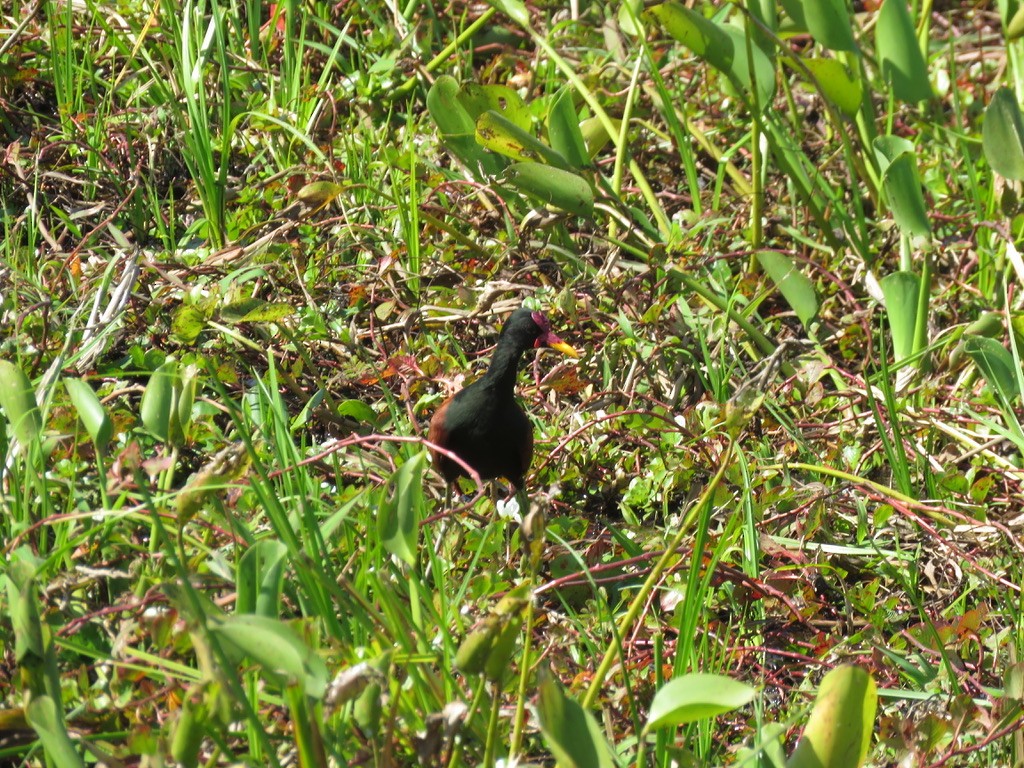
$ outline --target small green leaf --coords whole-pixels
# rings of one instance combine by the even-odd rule
[[[544,741],[560,766],[571,766],[591,768],[611,768],[615,765],[609,745],[592,714],[583,709],[578,702],[565,694],[552,674],[546,670],[541,670],[537,712]]]
[[[376,425],[378,420],[377,415],[370,406],[361,400],[349,399],[339,404],[338,408],[337,415],[349,417],[370,425]]]
[[[739,93],[751,93],[751,68],[757,87],[758,104],[763,111],[769,106],[775,92],[776,80],[775,66],[770,55],[755,44],[751,46],[753,66],[748,62],[746,37],[743,30],[730,24],[719,24],[706,18],[701,14],[671,0],[653,7],[648,11],[670,35],[724,74]]]
[[[848,117],[855,117],[861,106],[863,91],[862,84],[859,78],[852,76],[843,63],[835,59],[809,58],[803,62],[813,76],[822,96],[832,103]]]
[[[475,117],[470,115],[460,101],[460,85],[453,77],[445,75],[438,78],[428,92],[426,101],[429,113],[437,126],[443,143],[479,180],[484,180],[504,167],[504,159],[485,151],[475,138]]]
[[[508,120],[498,112],[491,110],[480,115],[476,122],[476,140],[483,146],[492,151],[516,160],[541,160],[550,165],[567,170],[569,165],[565,158],[540,141],[530,133]]]
[[[570,167],[577,169],[589,167],[591,163],[576,110],[573,104],[572,92],[568,89],[562,89],[553,101],[547,122],[547,135],[552,148],[568,161]]]
[[[916,37],[912,21],[904,0],[884,0],[877,17],[876,28],[876,50],[884,78],[891,84],[896,98],[909,103],[916,103],[933,97],[926,64]]]
[[[912,356],[914,352],[915,336],[917,321],[918,295],[920,280],[918,276],[908,272],[902,271],[888,275],[879,281],[882,289],[891,331],[895,359],[897,363]]]
[[[802,12],[809,31],[816,41],[826,48],[841,51],[856,51],[856,45],[852,32],[853,26],[844,0],[802,0]]]
[[[528,10],[522,0],[488,0],[490,5],[507,16],[521,26],[528,27],[530,22]]]
[[[1024,181],[1024,122],[1019,105],[1013,92],[1004,86],[997,90],[985,112],[982,129],[983,149],[986,160],[997,173],[1006,178],[1017,181]]]
[[[40,695],[32,698],[26,710],[26,719],[40,738],[49,763],[64,768],[76,768],[85,766],[69,734],[65,723],[53,699],[45,695]]]
[[[258,541],[247,549],[239,560],[236,577],[237,600],[234,607],[238,613],[249,613],[275,619],[279,617],[280,597],[286,568],[288,564],[287,556],[288,550],[284,543],[275,539],[265,538]]]
[[[378,535],[387,551],[410,566],[414,566],[418,556],[418,545],[419,525],[424,505],[424,494],[421,479],[427,456],[426,451],[420,451],[402,464],[392,477],[386,492],[387,496],[377,515]]]
[[[315,698],[321,696],[326,689],[328,675],[326,665],[318,655],[312,652],[294,630],[279,619],[249,614],[234,614],[210,625],[211,633],[236,650],[259,664],[271,679],[284,686],[299,684],[307,695]]]
[[[523,162],[510,165],[503,178],[508,183],[532,197],[567,212],[587,218],[593,215],[594,204],[593,189],[587,181],[575,173],[539,163]]]
[[[580,123],[580,130],[583,137],[589,158],[593,159],[609,142],[612,138],[606,129],[603,121],[597,117],[592,117],[584,120]],[[614,130],[618,131],[621,126],[621,121],[613,118],[610,121]]]
[[[163,442],[171,442],[171,425],[176,405],[175,390],[180,384],[177,368],[177,362],[169,356],[166,361],[152,373],[143,394],[140,407],[142,421],[145,428]]]
[[[696,673],[679,676],[665,684],[655,695],[651,705],[645,730],[654,730],[666,726],[673,726],[711,718],[746,705],[755,697],[755,690],[750,686],[728,677],[712,674]]]
[[[1011,403],[1020,395],[1018,372],[1011,354],[1003,345],[993,338],[973,336],[965,336],[965,351],[971,358],[987,382],[1006,403]]]
[[[80,379],[64,378],[64,384],[84,426],[100,453],[104,453],[113,435],[113,425],[109,415],[92,388],[88,383]]]
[[[14,435],[22,446],[28,446],[38,439],[42,431],[42,415],[36,402],[33,385],[19,367],[6,360],[0,360],[0,404]]]
[[[803,324],[807,326],[816,315],[819,309],[813,282],[799,270],[793,260],[782,254],[771,251],[762,251],[757,254],[758,261],[777,287]]]
[[[1024,5],[1020,5],[1017,9],[1013,16],[1006,25],[1005,32],[1007,42],[1012,42],[1024,36]]]
[[[221,310],[221,318],[226,321],[234,323],[249,322],[278,322],[284,318],[295,314],[295,308],[287,302],[269,302],[255,298],[251,298],[225,305]]]
[[[930,224],[918,174],[914,145],[908,140],[898,136],[886,136],[876,138],[873,143],[876,158],[882,173],[883,190],[897,225],[907,234],[925,237],[931,236]]]
[[[875,682],[869,673],[856,666],[844,665],[830,671],[822,680],[810,717],[795,751],[787,764],[787,768],[858,768],[863,764],[870,746],[877,704],[877,694]]]
[[[518,92],[508,86],[495,84],[485,85],[466,83],[461,88],[458,94],[459,101],[465,108],[470,117],[475,121],[484,113],[493,110],[524,130],[529,130],[533,124],[530,109]]]
[[[209,318],[206,312],[193,305],[182,305],[175,311],[171,327],[171,331],[175,338],[184,344],[188,345],[194,343],[205,328]]]

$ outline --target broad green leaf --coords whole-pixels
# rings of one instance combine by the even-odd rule
[[[790,22],[789,26],[792,33],[810,32],[804,11],[804,2],[801,0],[781,0],[781,5]]]
[[[172,322],[171,329],[172,334],[182,343],[188,345],[194,343],[205,328],[209,318],[206,312],[193,305],[181,305],[175,312]]]
[[[424,504],[424,495],[421,480],[423,468],[426,462],[426,451],[420,451],[402,464],[392,477],[386,492],[387,496],[381,505],[377,516],[378,536],[387,551],[410,566],[414,566],[418,556],[418,545],[419,525]]]
[[[238,562],[236,580],[237,598],[235,604],[235,611],[241,614],[254,614],[275,619],[279,617],[280,598],[287,561],[288,547],[282,542],[275,539],[264,538],[258,541],[247,549]]]
[[[802,0],[802,12],[809,31],[816,41],[826,48],[833,50],[846,51],[856,51],[856,44],[852,33],[853,25],[844,0]]]
[[[730,24],[720,24],[706,18],[701,14],[671,0],[653,7],[648,11],[670,35],[724,74],[739,93],[751,93],[751,68],[747,55],[747,43],[744,31]],[[754,75],[757,86],[758,104],[762,110],[768,107],[775,92],[776,74],[772,58],[757,45],[751,45]]]
[[[230,323],[253,322],[277,322],[295,313],[295,308],[288,302],[269,302],[256,298],[250,298],[241,301],[233,302],[224,306],[221,310],[221,318]]]
[[[588,218],[592,216],[594,204],[593,190],[589,182],[577,174],[551,166],[532,162],[523,162],[510,165],[503,177],[505,181],[530,196],[569,213]]]
[[[543,669],[540,676],[540,690],[537,708],[538,717],[544,742],[560,766],[582,768],[612,768],[615,764],[608,744],[600,727],[591,714],[582,708],[580,704],[565,694],[552,674]]]
[[[541,160],[549,165],[568,170],[569,165],[565,158],[540,141],[534,136],[508,120],[497,112],[491,110],[480,115],[476,122],[476,140],[483,146],[492,151],[517,160]]]
[[[524,27],[528,27],[530,22],[529,14],[525,5],[521,0],[488,0],[489,4],[497,10],[503,13],[519,25]]]
[[[90,385],[82,379],[64,378],[64,384],[84,426],[100,453],[104,453],[113,435],[113,425],[108,413]]]
[[[896,136],[877,137],[873,143],[876,158],[882,173],[882,183],[886,198],[897,224],[904,233],[912,235],[926,237],[930,236],[931,230],[917,169],[916,157],[914,145],[906,139]]]
[[[588,155],[592,159],[607,145],[611,138],[602,121],[596,117],[584,119],[580,124],[580,128],[585,144]],[[612,118],[611,122],[614,130],[618,131],[622,125],[620,120]]]
[[[293,629],[279,619],[251,614],[232,614],[210,625],[210,632],[237,651],[259,664],[268,676],[283,686],[299,684],[307,695],[318,698],[326,690],[327,676],[326,665],[320,657],[311,650]]]
[[[641,20],[641,16],[643,9],[643,0],[622,0],[619,4],[617,15],[617,19],[620,29],[627,35],[633,37],[637,37],[644,34],[644,29]]]
[[[997,90],[985,112],[982,129],[983,149],[986,159],[993,169],[1003,177],[1017,181],[1024,181],[1024,119],[1014,93],[1008,88],[1002,87]]]
[[[52,698],[43,694],[32,698],[26,710],[27,720],[39,737],[50,764],[66,768],[75,768],[85,766],[67,729],[65,722]]]
[[[1020,5],[1010,20],[1006,25],[1005,32],[1007,42],[1012,42],[1024,36],[1024,5]]]
[[[713,674],[695,673],[678,677],[663,685],[655,695],[651,705],[645,730],[654,730],[666,726],[673,726],[711,718],[746,705],[755,697],[755,688],[728,677]]]
[[[484,113],[490,110],[497,112],[514,124],[525,130],[529,130],[532,125],[532,117],[529,107],[516,90],[504,85],[481,85],[474,83],[465,83],[458,92],[458,99],[474,122]]]
[[[42,414],[36,402],[33,385],[19,367],[6,360],[0,360],[0,405],[15,437],[24,446],[28,446],[38,439],[42,431]]]
[[[188,433],[192,419],[192,410],[195,400],[197,385],[198,367],[190,364],[179,370],[178,381],[175,387],[175,407],[172,417],[171,429],[172,439],[176,442],[182,441]]]
[[[895,359],[897,363],[913,355],[917,320],[918,296],[920,281],[918,276],[911,273],[901,271],[889,275],[879,281],[884,295],[891,333]]]
[[[24,578],[6,580],[6,584],[10,619],[14,635],[14,659],[17,664],[30,670],[39,670],[47,654],[47,643],[42,627],[35,581],[30,577]]]
[[[547,136],[553,150],[565,158],[570,166],[575,169],[582,169],[591,165],[585,142],[576,110],[573,104],[572,93],[569,89],[562,89],[553,101],[547,120]]]
[[[771,251],[762,251],[757,254],[759,263],[772,280],[780,292],[805,326],[817,315],[818,305],[813,282],[798,268],[793,260],[782,254]]]
[[[915,103],[933,98],[933,93],[928,78],[927,67],[916,37],[914,27],[904,0],[884,0],[876,21],[876,49],[883,76],[892,85],[896,98],[908,103]]]
[[[171,442],[171,424],[175,409],[175,389],[180,383],[176,360],[170,357],[150,375],[150,379],[143,393],[140,408],[143,425],[147,430],[163,442]]]
[[[1012,403],[1020,393],[1017,371],[1012,355],[1000,342],[992,338],[971,335],[965,337],[965,351],[971,358],[987,382],[1005,402]]]
[[[860,78],[852,76],[846,67],[837,59],[809,58],[803,62],[813,76],[822,96],[832,103],[846,115],[850,117],[855,117],[861,106],[863,90]]]
[[[451,77],[446,75],[438,78],[428,92],[426,102],[431,116],[437,126],[443,143],[457,158],[463,162],[478,179],[483,180],[499,171],[504,165],[503,159],[485,151],[475,139],[475,119],[467,111],[459,99],[460,87],[457,81]]]
[[[337,416],[347,416],[361,422],[371,425],[376,425],[378,421],[377,415],[370,406],[361,400],[349,399],[339,404],[337,412]]]
[[[844,665],[830,671],[822,680],[810,717],[795,751],[787,764],[787,768],[858,768],[863,764],[870,746],[877,704],[877,694],[875,682],[869,673],[860,667]]]
[[[205,684],[199,683],[192,686],[182,697],[181,707],[172,726],[169,750],[176,764],[184,768],[199,768],[199,752],[205,732],[204,726],[209,722],[210,713],[205,699],[201,697]]]

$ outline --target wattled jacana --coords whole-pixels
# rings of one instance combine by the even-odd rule
[[[519,362],[524,352],[531,347],[551,347],[572,357],[578,357],[577,352],[552,332],[548,320],[543,313],[520,307],[509,317],[502,330],[488,370],[483,376],[444,402],[431,419],[428,440],[454,453],[477,472],[481,480],[505,477],[521,490],[532,459],[533,447],[532,425],[515,397],[514,389]],[[467,474],[459,464],[435,451],[432,461],[449,485]]]

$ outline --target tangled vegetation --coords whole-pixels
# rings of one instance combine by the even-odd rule
[[[1024,14],[1016,2],[754,0],[744,3],[388,3],[36,0],[0,8],[0,200],[4,235],[0,265],[0,763],[7,765],[580,765],[1013,765],[1022,760],[1023,394],[1021,184],[1024,179]],[[542,310],[581,359],[532,353],[518,383],[537,444],[526,510],[495,489],[464,482],[452,499],[427,459],[426,424],[444,398],[481,373],[504,317],[524,303]],[[831,718],[855,737],[845,761],[814,762],[798,739]],[[838,690],[843,716],[810,707]]]

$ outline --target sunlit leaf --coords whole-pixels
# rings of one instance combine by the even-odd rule
[[[524,130],[528,130],[533,125],[530,109],[518,92],[508,86],[495,84],[483,85],[472,83],[465,83],[458,92],[458,99],[474,121],[485,112],[493,110]]]
[[[863,764],[870,746],[877,704],[877,694],[875,682],[869,673],[860,667],[845,665],[833,669],[823,678],[809,719],[795,751],[787,764],[787,768],[858,768]]]
[[[974,335],[965,337],[965,351],[971,358],[987,382],[1005,402],[1012,403],[1020,393],[1018,372],[1011,354],[997,339]]]
[[[776,72],[772,58],[757,45],[751,45],[753,68],[748,60],[746,36],[742,30],[730,24],[720,24],[706,18],[699,13],[675,2],[667,2],[653,7],[648,11],[670,35],[724,74],[739,92],[751,93],[751,68],[757,87],[757,102],[762,110],[768,107],[775,92]]]
[[[386,550],[410,566],[415,565],[418,555],[419,526],[424,503],[424,494],[421,478],[427,455],[425,451],[420,451],[402,464],[392,477],[386,492],[387,496],[377,514],[378,535]]]
[[[592,768],[611,768],[615,765],[608,744],[600,727],[591,714],[585,710],[572,698],[566,695],[559,684],[545,669],[540,676],[540,691],[537,708],[538,717],[544,742],[561,766],[574,766]]]
[[[757,254],[758,261],[801,321],[806,326],[816,315],[819,308],[813,281],[798,269],[794,261],[783,254],[771,251],[762,251]]]
[[[844,0],[802,0],[802,11],[808,30],[817,42],[830,50],[851,51],[857,50],[852,31],[853,26]]]
[[[1024,181],[1024,122],[1019,105],[1013,92],[1004,86],[997,90],[985,112],[982,129],[983,149],[986,159],[993,169],[1003,177],[1018,181]]]
[[[905,102],[914,103],[933,98],[933,93],[928,78],[927,67],[919,45],[905,0],[884,0],[877,17],[876,28],[876,49],[883,75],[891,85],[897,98]]]
[[[73,768],[85,766],[68,731],[63,717],[59,713],[56,702],[48,695],[33,696],[26,710],[27,720],[39,737],[50,763],[65,768]]]
[[[65,378],[64,383],[71,399],[85,428],[99,451],[104,452],[113,434],[113,425],[108,413],[90,385],[81,379]]]
[[[594,204],[593,190],[589,182],[577,174],[539,163],[524,162],[510,165],[503,177],[505,181],[534,198],[570,213],[584,217],[592,217]]]
[[[279,619],[250,614],[232,614],[210,626],[211,633],[260,665],[269,677],[282,685],[299,684],[308,696],[318,697],[325,691],[327,680],[327,668],[322,659],[310,649],[294,630]]]
[[[895,361],[899,362],[913,355],[917,322],[918,296],[920,281],[919,277],[909,272],[896,272],[885,277],[879,282],[885,298],[886,308],[892,335],[892,344],[895,356]]]
[[[858,77],[852,76],[847,68],[837,59],[811,58],[802,61],[813,76],[822,95],[849,117],[854,117],[860,109],[863,95],[862,83]]]
[[[756,691],[750,686],[723,675],[697,673],[683,675],[668,682],[657,691],[651,704],[646,729],[653,730],[666,726],[674,726],[714,717],[746,705],[754,698]]]
[[[553,150],[565,158],[571,167],[577,169],[588,167],[591,163],[576,110],[573,104],[572,92],[568,89],[564,89],[554,98],[547,120],[547,136]]]
[[[42,431],[42,414],[36,402],[33,385],[19,367],[6,360],[0,360],[0,405],[12,429],[13,434],[24,447],[38,439]]]
[[[917,168],[917,163],[914,145],[908,140],[898,136],[886,136],[876,138],[873,143],[876,158],[882,173],[882,180],[885,196],[898,226],[908,234],[926,237],[930,235],[931,229]]]
[[[476,139],[480,144],[488,149],[516,160],[538,160],[561,169],[568,169],[569,165],[565,158],[543,143],[530,133],[511,122],[499,113],[492,110],[481,114],[476,123]]]
[[[530,21],[529,13],[523,0],[488,0],[489,4],[499,11],[506,15],[518,24],[525,27],[529,25]]]
[[[426,101],[429,113],[437,126],[443,143],[478,179],[483,180],[499,171],[505,164],[504,159],[486,151],[475,139],[476,121],[467,111],[459,99],[461,85],[453,78],[446,75],[438,78],[428,92]]]

